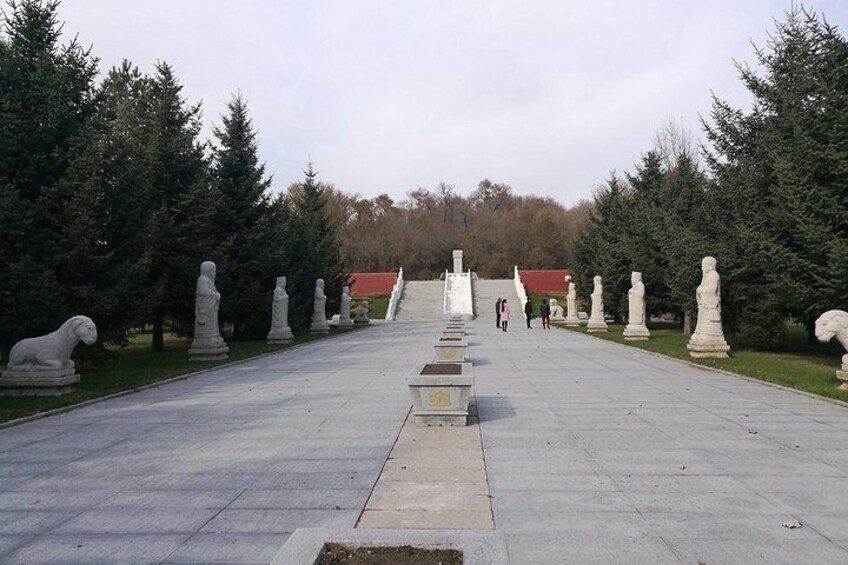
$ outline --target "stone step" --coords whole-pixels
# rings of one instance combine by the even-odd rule
[[[523,311],[523,305],[519,304],[513,280],[509,279],[502,279],[488,280],[478,279],[474,284],[475,315],[478,319],[489,320],[495,320],[495,304],[498,298],[506,298],[510,307],[510,311],[514,314]]]
[[[439,320],[443,318],[444,300],[444,281],[405,281],[403,291],[397,309],[395,320],[402,321]]]

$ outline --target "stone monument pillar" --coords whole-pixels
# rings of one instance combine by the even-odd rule
[[[453,250],[452,255],[453,253],[453,273],[463,273],[463,250]]]
[[[218,316],[221,296],[215,285],[216,267],[215,263],[211,261],[204,261],[201,265],[196,287],[195,322],[194,340],[188,351],[190,361],[207,361],[227,358],[229,348],[220,334]]]
[[[567,303],[567,308],[565,320],[565,326],[579,326],[580,324],[577,314],[576,297],[577,299],[576,286],[572,279],[572,275],[566,275],[565,280],[568,286]]]
[[[351,319],[351,305],[350,286],[344,286],[341,298],[340,307],[340,315],[338,327],[343,328],[349,328],[353,326],[353,323]]]
[[[271,328],[267,336],[267,342],[270,344],[281,344],[290,343],[294,337],[288,323],[289,299],[286,290],[287,278],[283,276],[276,279],[276,287],[273,293],[272,314]]]
[[[631,272],[631,282],[632,286],[628,293],[629,304],[628,315],[628,323],[623,332],[625,340],[647,340],[651,336],[646,324],[645,287],[642,281],[642,274],[639,272]]]
[[[591,303],[592,303],[590,319],[588,320],[587,329],[590,332],[606,332],[608,328],[604,318],[603,289],[601,276],[595,276],[593,280],[594,286],[591,296]]]
[[[721,317],[720,277],[716,269],[716,259],[708,256],[702,259],[702,280],[696,291],[696,296],[698,308],[697,325],[687,345],[691,357],[697,358],[712,357],[726,358],[730,349],[724,338]]]
[[[319,333],[329,333],[329,325],[326,318],[326,301],[327,297],[324,293],[324,279],[317,279],[314,292],[313,312],[312,323],[309,331],[314,334]]]
[[[815,335],[822,342],[826,342],[835,337],[847,351],[848,349],[848,312],[840,310],[830,310],[821,315],[815,322]],[[839,388],[843,390],[848,390],[848,353],[841,358],[841,370],[836,370],[836,376],[842,383]]]
[[[55,331],[47,335],[24,339],[16,343],[10,351],[7,365],[0,378],[0,395],[60,395],[71,391],[80,379],[80,375],[76,373],[74,361],[69,358],[77,344],[81,341],[87,345],[95,344],[98,336],[94,322],[86,316],[79,315],[71,318],[65,322]]]

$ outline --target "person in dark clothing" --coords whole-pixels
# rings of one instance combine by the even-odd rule
[[[501,315],[501,309],[502,299],[498,298],[495,304],[496,322],[496,328],[501,329],[500,319]]]
[[[543,299],[540,308],[540,314],[542,321],[542,325],[543,329],[550,329],[550,315],[551,311],[547,299]]]
[[[526,302],[524,307],[524,311],[526,318],[527,328],[531,330],[531,321],[533,309],[530,299],[528,298]]]

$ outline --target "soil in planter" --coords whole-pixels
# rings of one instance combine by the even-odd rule
[[[421,375],[462,375],[462,367],[458,364],[426,364],[420,374]]]
[[[463,565],[462,552],[455,550],[416,548],[408,545],[397,547],[371,547],[353,548],[335,543],[327,543],[323,552],[316,565]]]
[[[462,341],[462,339],[460,338],[456,338],[444,337],[439,340],[441,341]]]

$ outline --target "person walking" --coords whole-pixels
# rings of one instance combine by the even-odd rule
[[[543,329],[550,329],[550,315],[551,311],[547,299],[543,299],[540,308],[540,314],[542,321],[542,325]]]
[[[501,303],[500,318],[501,327],[503,332],[507,332],[507,328],[510,315],[510,311],[506,299],[502,299]]]
[[[496,322],[496,328],[500,329],[501,325],[500,322],[501,318],[501,308],[502,300],[499,296],[495,304]]]
[[[531,329],[531,321],[533,310],[532,303],[528,297],[524,307],[525,318],[526,316],[527,329]]]

